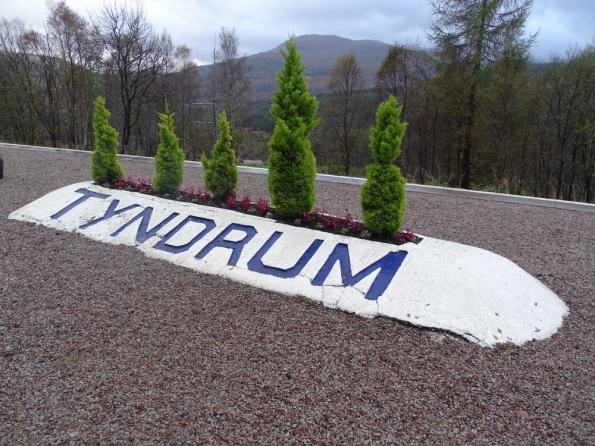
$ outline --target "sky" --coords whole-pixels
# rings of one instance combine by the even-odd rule
[[[234,29],[239,40],[240,54],[250,55],[272,49],[283,43],[291,33],[297,36],[307,34],[336,35],[353,40],[370,39],[392,44],[418,41],[423,45],[427,45],[427,33],[432,17],[432,9],[428,0],[344,0],[340,2],[325,0],[282,1],[278,0],[143,0],[143,4],[148,20],[157,32],[167,31],[176,45],[184,44],[192,49],[194,59],[199,64],[211,63],[216,33],[223,27]],[[547,61],[552,54],[564,55],[568,48],[575,45],[581,48],[592,41],[595,34],[595,0],[535,0],[527,25],[527,33],[539,32],[532,50],[534,61]],[[0,0],[0,17],[11,20],[17,17],[33,28],[42,28],[48,14],[45,0]],[[66,4],[84,17],[100,8],[105,0],[66,0]]]

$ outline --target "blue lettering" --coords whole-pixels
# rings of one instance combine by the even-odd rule
[[[348,246],[342,243],[338,243],[330,255],[311,283],[317,286],[322,286],[337,261],[339,261],[342,280],[343,285],[353,286],[379,268],[380,270],[366,294],[365,298],[369,300],[377,300],[386,290],[407,255],[406,251],[391,252],[372,264],[362,270],[354,276],[352,274]]]
[[[175,212],[170,215],[151,229],[147,230],[153,210],[153,207],[147,207],[137,215],[110,235],[113,237],[117,236],[126,228],[136,221],[142,219],[137,230],[136,241],[137,243],[142,244],[148,239],[152,237],[166,224],[179,215],[179,214]]]
[[[260,249],[248,263],[248,268],[253,271],[282,278],[292,278],[297,276],[317,251],[320,246],[324,241],[316,238],[293,267],[287,269],[283,269],[275,267],[267,266],[262,263],[262,258],[283,233],[278,231],[276,231]]]
[[[98,218],[80,226],[80,229],[84,229],[91,226],[96,224],[102,221],[104,221],[112,217],[123,213],[140,206],[136,204],[131,205],[119,210],[116,210],[118,205],[120,201],[115,198],[109,205],[103,217]]]
[[[231,266],[235,266],[241,254],[243,248],[257,233],[255,227],[233,223],[228,226],[199,252],[194,258],[200,259],[204,258],[211,250],[218,247],[231,249],[232,253],[227,264]],[[239,241],[231,241],[223,239],[234,230],[242,231],[247,235]]]
[[[65,214],[75,207],[79,205],[85,201],[90,198],[95,198],[104,199],[109,197],[109,195],[96,193],[84,188],[81,188],[75,191],[84,195],[75,201],[53,215],[50,217],[53,219],[57,219]]]
[[[215,222],[213,220],[205,218],[193,216],[188,216],[173,229],[166,234],[154,247],[154,248],[175,254],[187,251],[194,244],[201,239],[216,226]],[[206,227],[198,233],[191,241],[183,245],[177,246],[171,245],[166,242],[170,239],[182,229],[189,222],[203,223]]]

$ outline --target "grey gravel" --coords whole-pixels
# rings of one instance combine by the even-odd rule
[[[307,299],[268,292],[148,258],[134,248],[98,243],[80,236],[7,219],[9,213],[53,190],[89,178],[90,158],[86,154],[74,155],[0,148],[6,175],[0,182],[0,445],[37,444],[447,444],[595,444],[595,214],[460,198],[409,193],[406,220],[420,234],[482,247],[508,257],[552,289],[571,309],[559,332],[550,339],[514,347],[482,348],[449,334],[422,329],[385,318],[368,320],[327,308]],[[359,187],[320,182],[317,186],[318,206],[332,212],[347,208],[359,217]],[[241,175],[239,193],[267,197],[266,176]],[[153,165],[135,159],[122,162],[128,175],[153,177]],[[202,185],[202,170],[187,168],[185,185]]]

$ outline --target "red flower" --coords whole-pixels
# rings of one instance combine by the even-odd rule
[[[403,231],[397,233],[395,237],[397,244],[403,244],[411,241],[415,239],[415,233],[414,235],[413,225],[410,225]]]
[[[323,215],[321,218],[322,222],[324,223],[325,227],[332,230],[336,229],[337,224],[340,222],[341,218],[335,216],[329,215]]]
[[[251,204],[249,196],[245,196],[242,198],[241,205],[242,210],[247,211],[250,209],[251,205]]]
[[[269,201],[265,199],[262,197],[260,197],[258,201],[258,209],[261,215],[266,215],[269,209]]]
[[[226,201],[230,209],[232,209],[236,207],[236,198],[235,194],[233,194],[229,196]]]

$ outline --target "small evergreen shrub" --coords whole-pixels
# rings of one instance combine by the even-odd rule
[[[184,152],[179,146],[178,139],[174,131],[174,113],[170,113],[166,100],[165,105],[165,113],[158,113],[161,123],[158,124],[160,131],[160,141],[157,152],[155,156],[155,163],[156,175],[153,184],[154,189],[158,192],[163,193],[171,193],[177,191],[182,184],[184,172],[183,168],[184,164]]]
[[[315,200],[315,191],[314,187],[316,173],[315,160],[308,137],[318,122],[315,118],[318,105],[316,98],[308,93],[307,82],[303,74],[305,68],[301,63],[301,55],[298,51],[294,38],[290,38],[286,44],[287,52],[280,50],[285,60],[284,69],[276,75],[280,90],[273,94],[273,104],[270,111],[275,121],[275,128],[269,143],[270,148],[268,185],[272,203],[281,216],[296,218],[311,210]]]
[[[111,184],[124,177],[124,171],[117,158],[118,132],[107,123],[111,113],[105,107],[105,99],[99,95],[94,103],[93,125],[95,140],[95,149],[91,157],[91,176],[95,183],[100,184],[106,183]]]
[[[209,161],[203,152],[201,159],[205,176],[205,185],[213,194],[215,200],[225,200],[233,194],[235,199],[235,191],[238,181],[238,173],[235,161],[235,153],[232,147],[232,138],[230,132],[230,127],[223,110],[218,117],[219,138],[214,146],[212,154],[212,159]]]
[[[407,125],[398,119],[402,109],[397,104],[396,98],[392,95],[378,107],[376,118],[376,126],[371,131],[371,145],[374,162],[366,168],[366,182],[362,188],[361,199],[364,225],[376,234],[395,234],[401,226],[405,210],[405,179],[401,176],[399,168],[393,164],[401,152],[400,144]]]
[[[151,179],[139,177],[135,179],[130,175],[126,180],[121,178],[112,184],[105,183],[104,187],[152,195],[182,202],[188,202],[248,213],[254,215],[258,215],[271,219],[275,219],[279,222],[329,232],[339,233],[343,235],[375,240],[400,245],[407,243],[418,243],[422,240],[414,234],[413,224],[395,235],[375,234],[365,229],[362,222],[356,221],[346,208],[343,217],[330,214],[320,208],[316,208],[309,212],[304,212],[302,217],[292,219],[281,217],[274,208],[270,207],[267,199],[260,197],[257,203],[252,203],[249,196],[243,196],[241,201],[237,199],[237,190],[224,201],[214,202],[208,190],[203,185],[196,189],[192,186],[179,189],[172,193],[160,194],[154,191]]]

